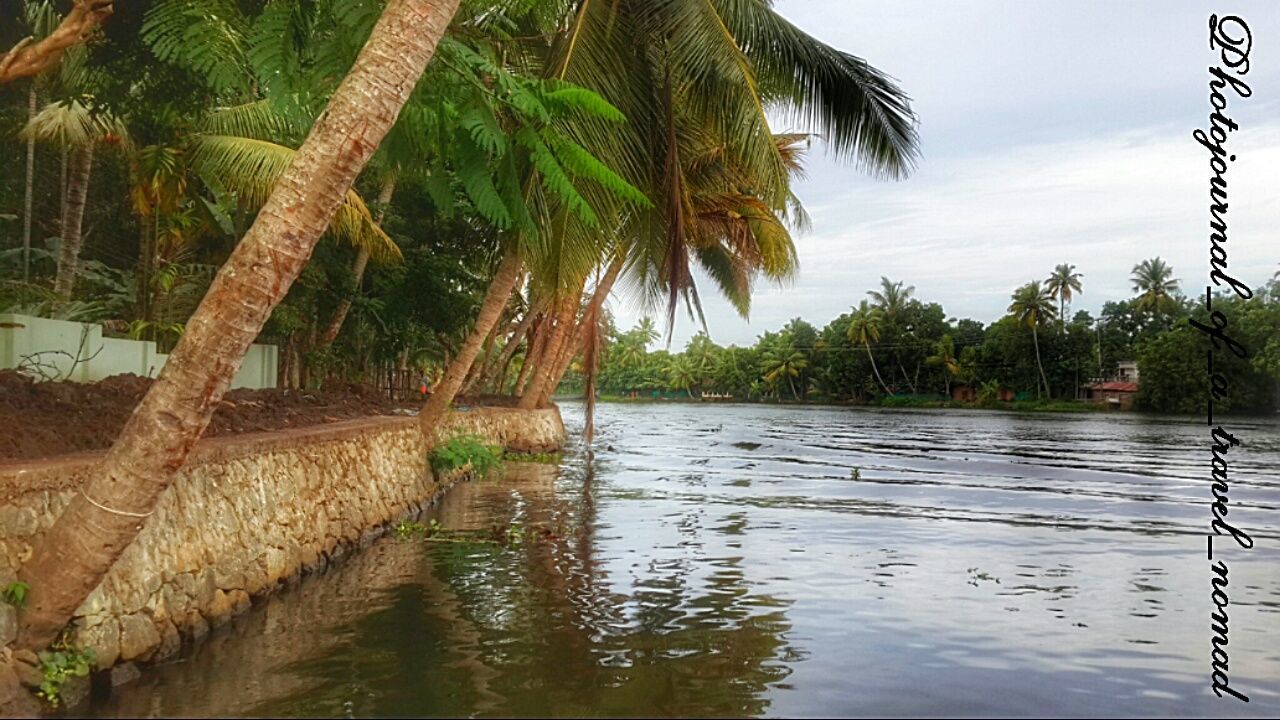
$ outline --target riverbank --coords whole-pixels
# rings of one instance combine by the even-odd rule
[[[895,397],[869,403],[813,399],[801,400],[755,401],[690,398],[672,398],[632,397],[613,395],[600,395],[597,401],[606,403],[639,404],[742,405],[768,407],[800,407],[805,406],[830,407],[885,408],[916,408],[1066,413],[1124,412],[1102,405],[1083,401],[1055,400],[995,401],[988,403],[973,403],[950,400],[913,397]],[[556,397],[556,401],[582,401],[582,396]]]
[[[450,484],[467,476],[468,468],[434,469],[417,418],[388,416],[344,421],[315,427],[210,438],[200,443],[134,541],[75,615],[71,625],[71,645],[91,649],[95,670],[106,670],[120,663],[154,662],[174,656],[184,643],[201,637],[249,607],[255,599],[295,583],[299,577],[325,569],[331,562],[382,534],[388,525],[435,501]],[[8,587],[38,541],[96,469],[101,453],[82,453],[41,460],[0,463],[0,587]],[[557,407],[528,411],[509,408],[474,408],[449,415],[451,432],[473,435],[512,452],[536,453],[559,450],[565,434]],[[12,606],[0,603],[0,645],[8,645],[16,634],[16,614]]]
[[[77,712],[94,717],[661,717],[1212,716],[1223,707],[1205,681],[1207,627],[1192,620],[1212,610],[1203,563],[1188,562],[1188,547],[1204,547],[1203,423],[1198,419],[1136,414],[1051,414],[672,403],[599,408],[594,453],[572,446],[558,466],[510,464],[488,479],[457,484],[416,522],[463,538],[506,528],[518,542],[436,542],[392,533],[290,591],[269,596],[213,636]],[[1253,551],[1232,556],[1232,683],[1257,695],[1238,715],[1275,716],[1280,628],[1276,507],[1280,497],[1280,446],[1262,441],[1231,450],[1248,470],[1248,502],[1232,507],[1232,516],[1262,537]],[[1253,438],[1280,438],[1280,422],[1240,422]],[[570,433],[581,432],[584,408],[565,402],[561,409]]]

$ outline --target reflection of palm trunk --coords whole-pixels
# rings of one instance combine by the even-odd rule
[[[55,292],[61,301],[67,301],[71,299],[78,268],[78,261],[83,239],[82,226],[92,166],[94,148],[90,145],[76,148],[72,153],[68,192],[67,210],[62,235],[55,286]]]
[[[435,391],[427,401],[420,413],[420,424],[428,438],[432,438],[437,426],[462,386],[467,374],[478,355],[485,338],[498,321],[514,289],[520,274],[520,261],[515,249],[506,252],[489,286],[474,325],[466,340],[453,358]]]
[[[47,647],[136,536],[206,427],[252,342],[302,270],[352,184],[395,121],[458,7],[458,0],[390,0],[348,76],[343,80],[251,226],[214,280],[173,353],[93,475],[44,536],[19,576],[30,588],[16,646],[35,649]]]
[[[30,254],[33,213],[34,183],[35,151],[35,138],[33,134],[27,138],[23,230],[23,281],[28,282],[30,278]],[[34,118],[38,110],[36,85],[32,81],[28,96],[28,119],[29,123]]]
[[[320,339],[320,348],[326,348],[332,344],[338,335],[352,306],[352,298],[344,297],[339,303],[330,322]],[[396,175],[391,175],[384,181],[377,200],[378,214],[375,221],[378,226],[382,226],[396,186]],[[360,294],[364,274],[370,257],[369,244],[363,244],[358,250],[352,270],[354,277],[354,294]]]

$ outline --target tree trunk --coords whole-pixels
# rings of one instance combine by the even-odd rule
[[[78,268],[78,261],[83,241],[82,228],[94,153],[93,145],[75,148],[72,152],[65,223],[63,227],[55,286],[55,292],[62,303],[71,299]]]
[[[509,364],[541,311],[541,303],[532,303],[514,331],[495,362],[494,391],[499,394],[503,392],[507,376]]]
[[[19,647],[41,648],[48,645],[135,537],[207,425],[248,348],[303,267],[355,179],[394,122],[426,66],[458,6],[458,0],[391,0],[348,76],[342,82],[248,231],[218,274],[164,368],[93,475],[46,534],[19,577],[31,587],[20,618]]]
[[[893,392],[887,387],[882,378],[875,363],[873,354],[870,347],[869,343],[864,343],[873,371],[877,379],[888,395],[892,396]]]
[[[486,292],[481,308],[471,332],[450,363],[443,377],[421,410],[419,420],[429,444],[437,440],[436,431],[463,383],[480,350],[482,343],[501,315],[520,275],[521,263],[515,249],[510,249],[505,254]]]
[[[524,391],[518,404],[521,409],[533,409],[541,406],[545,387],[550,384],[563,347],[566,343],[569,334],[575,326],[574,320],[579,292],[564,292],[555,300],[555,309],[551,319],[552,323],[547,329],[547,338],[541,352],[534,362],[528,386]]]
[[[59,25],[48,37],[36,42],[29,37],[19,42],[0,59],[0,85],[22,78],[36,75],[57,63],[68,47],[85,42],[105,19],[112,14],[113,0],[76,0],[72,8]]]
[[[30,282],[30,255],[33,215],[34,185],[35,152],[36,148],[34,135],[27,138],[26,157],[23,227],[23,282]],[[38,111],[38,100],[36,86],[33,81],[28,94],[28,123],[34,118]]]
[[[552,315],[548,313],[544,313],[533,330],[533,334],[528,344],[520,371],[512,388],[512,396],[522,396],[537,364],[537,360],[544,351],[548,336],[550,332],[550,327],[553,322]]]
[[[915,386],[911,379],[911,376],[905,371],[905,367],[901,364],[901,360],[898,363],[900,371],[902,372],[905,381],[908,385],[913,395],[916,394]]]
[[[485,374],[496,338],[503,326],[502,315],[500,314],[499,319],[489,331],[481,347],[481,351],[473,362],[459,394],[470,395]],[[513,291],[516,286],[513,282]]]
[[[605,274],[598,282],[592,297],[582,317],[568,338],[553,367],[554,371],[547,384],[542,390],[542,395],[539,399],[539,405],[546,405],[557,388],[573,359],[586,340],[592,323],[598,323],[603,306],[623,268],[625,257],[618,254],[610,265]]]
[[[351,297],[344,297],[339,303],[330,322],[321,337],[320,348],[327,348],[335,341],[353,304]],[[378,211],[375,221],[380,228],[385,220],[387,208],[391,201],[396,187],[397,178],[393,173],[384,181],[377,199]],[[369,247],[366,245],[359,248],[352,270],[355,279],[353,294],[360,295],[363,277],[370,257]]]
[[[1036,358],[1041,380],[1042,380],[1046,396],[1052,396],[1047,379],[1044,372],[1038,345],[1038,333],[1036,324],[1032,324],[1033,334],[1033,343],[1035,348]],[[1037,393],[1039,399],[1040,396],[1038,384]]]

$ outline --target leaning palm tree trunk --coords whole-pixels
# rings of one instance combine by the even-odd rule
[[[498,334],[503,331],[504,323],[501,314],[499,320],[494,324],[483,342],[480,353],[472,364],[461,390],[461,395],[470,395],[486,375]]]
[[[66,214],[64,218],[55,285],[55,292],[61,301],[66,301],[71,299],[78,268],[79,256],[83,241],[82,226],[93,161],[94,149],[91,144],[73,150],[71,157],[71,168],[69,172]]]
[[[25,77],[35,76],[58,62],[67,48],[84,42],[91,37],[101,23],[112,14],[114,0],[76,0],[71,9],[52,33],[38,42],[29,37],[21,41],[0,58],[0,85]]]
[[[344,297],[339,303],[330,322],[321,337],[320,347],[325,348],[332,344],[336,339],[352,306],[352,298]],[[380,228],[383,224],[388,207],[395,191],[397,179],[393,173],[384,181],[377,199],[378,213],[375,222]],[[360,245],[352,270],[355,280],[354,293],[359,294],[363,279],[370,257],[370,246],[366,243]]]
[[[553,371],[547,383],[542,389],[539,405],[545,405],[557,388],[574,357],[587,341],[593,326],[598,325],[604,304],[621,272],[626,258],[619,254],[610,265],[605,274],[598,282],[592,297],[582,317],[558,355],[553,366]]]
[[[449,407],[461,388],[471,367],[478,355],[485,339],[496,324],[510,297],[520,276],[521,262],[515,250],[510,248],[505,254],[487,290],[474,326],[467,338],[454,357],[437,387],[421,410],[419,420],[425,436],[430,440],[437,439],[436,432]]]
[[[33,213],[34,187],[35,148],[35,135],[27,137],[24,207],[23,222],[23,281],[28,282],[30,278],[30,255]],[[36,87],[34,81],[29,89],[28,100],[28,122],[34,119],[38,111],[38,100]]]
[[[251,227],[218,274],[161,373],[86,486],[82,487],[45,537],[20,575],[31,588],[20,621],[19,646],[39,649],[50,643],[124,550],[132,542],[207,425],[249,347],[301,271],[355,179],[394,122],[457,10],[459,0],[390,0],[349,75],[343,81]]]
[[[1044,390],[1046,396],[1051,396],[1051,392],[1049,386],[1042,364],[1038,343],[1038,333],[1036,324],[1032,324],[1033,334],[1033,341],[1040,378],[1043,383]],[[1037,396],[1040,397],[1040,386],[1038,383],[1037,390]]]
[[[510,362],[526,337],[535,320],[541,312],[541,303],[530,306],[510,337],[494,364],[495,370],[493,377],[494,381],[494,390],[499,393],[503,392]]]
[[[528,384],[524,391],[518,404],[521,409],[534,409],[543,405],[544,388],[551,383],[559,357],[570,333],[575,326],[577,300],[580,292],[564,292],[557,298],[554,312],[551,317],[551,324],[548,328],[545,342],[538,356],[531,359],[534,363]]]
[[[884,382],[878,370],[869,343],[863,343],[867,353],[874,373],[881,386],[888,395],[893,395],[893,393]]]
[[[522,396],[531,378],[538,359],[544,351],[552,322],[552,313],[543,313],[532,331],[532,335],[528,344],[521,367],[512,389],[512,396]]]

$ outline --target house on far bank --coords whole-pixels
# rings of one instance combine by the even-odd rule
[[[1121,361],[1114,376],[1110,378],[1096,380],[1083,388],[1086,400],[1096,405],[1103,405],[1123,410],[1132,410],[1139,386],[1138,366],[1136,361]]]

